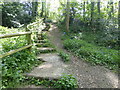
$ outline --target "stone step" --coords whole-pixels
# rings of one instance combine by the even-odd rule
[[[37,46],[40,45],[38,46],[45,44],[43,43],[35,43],[35,46]]]
[[[43,34],[39,33],[37,35],[39,36]]]
[[[37,56],[37,59],[48,62],[55,62],[62,61],[58,54],[59,53],[44,53],[46,54],[41,54]]]
[[[40,53],[44,53],[56,51],[56,49],[55,48],[45,47],[40,47],[36,49],[39,50]]]
[[[40,47],[48,47],[52,45],[48,43],[47,43],[36,43],[35,46]]]
[[[60,78],[62,78],[60,77],[64,74],[67,74],[67,69],[68,65],[66,65],[61,61],[57,61],[59,62],[45,62],[42,64],[34,68],[31,72],[23,74],[25,75],[25,76],[38,78],[39,79],[56,79],[56,80]]]
[[[33,42],[40,43],[47,43],[49,41],[43,40],[36,40]]]
[[[40,40],[43,38],[40,36],[37,37],[39,41]]]

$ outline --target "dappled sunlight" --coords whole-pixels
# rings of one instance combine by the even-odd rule
[[[72,75],[75,76],[76,81],[79,88],[118,88],[118,77],[116,74],[118,67],[119,56],[117,53],[120,48],[118,44],[119,42],[120,17],[120,0],[36,0],[38,1],[32,0],[30,2],[26,2],[30,0],[21,0],[17,2],[5,2],[2,0],[0,3],[2,11],[1,17],[0,36],[1,41],[0,44],[0,54],[1,52],[0,58],[2,58],[2,89],[5,88],[16,87],[20,85],[26,84],[26,79],[29,83],[29,76],[32,81],[28,84],[43,85],[54,88],[56,86],[51,82],[54,78],[56,81],[63,78],[65,82],[61,81],[57,86],[64,84],[66,89],[71,89],[75,83],[73,80],[75,78],[68,78]],[[62,74],[71,74],[69,77],[61,78]],[[66,82],[69,82],[68,86]],[[51,81],[47,81],[48,79]]]
[[[44,64],[46,65],[42,65],[38,67],[40,69],[45,68],[43,69],[47,68],[50,68],[54,65],[50,64]]]
[[[54,25],[51,25],[51,28],[48,30],[51,31],[56,30],[58,28]]]
[[[118,77],[114,74],[110,72],[106,72],[108,73],[105,73],[106,78],[108,78],[109,79],[111,84],[112,84],[114,88],[118,88]]]

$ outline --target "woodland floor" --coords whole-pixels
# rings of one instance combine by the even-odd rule
[[[74,75],[77,79],[78,80],[79,88],[118,88],[118,75],[105,68],[102,66],[93,66],[90,64],[74,56],[73,55],[73,54],[65,50],[63,47],[61,38],[62,34],[59,30],[56,25],[52,25],[48,34],[49,40],[55,45],[57,50],[62,50],[67,53],[70,54],[71,58],[70,62],[68,63],[67,63],[70,67],[68,68],[69,74],[70,74]]]

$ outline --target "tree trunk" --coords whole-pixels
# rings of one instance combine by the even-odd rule
[[[114,12],[113,4],[113,0],[109,0],[111,1],[109,2],[108,3],[109,7],[108,5],[108,11],[110,8],[110,11],[108,13],[110,20],[112,16],[113,13],[114,15],[113,11]]]
[[[70,3],[69,0],[67,0],[67,6],[66,10],[67,8],[66,15],[66,30],[68,33],[69,29],[69,17],[70,9],[70,5],[69,7]]]
[[[42,2],[42,6],[41,15],[39,16],[43,17],[44,9],[44,2]]]
[[[98,13],[100,17],[100,0],[98,0],[97,6],[98,8]]]
[[[93,23],[94,24],[93,22],[94,12],[94,2],[91,2],[91,27],[93,27]]]
[[[98,0],[97,4],[98,12],[98,29],[100,29],[100,16],[101,18],[100,13],[100,0]]]
[[[47,5],[46,0],[45,1],[45,6],[44,4],[45,9],[44,13],[45,11],[45,15],[44,19],[46,20],[47,16]]]
[[[40,16],[44,18],[43,21],[45,24],[46,16],[47,18],[46,9],[46,0],[44,0],[42,3],[42,8],[41,15]]]
[[[118,12],[118,28],[120,31],[120,2],[119,0],[118,7],[119,7]]]
[[[118,41],[119,39],[118,44],[119,46],[120,44],[120,2],[119,0],[118,7],[118,28],[119,34]],[[120,63],[120,62],[119,61],[119,63]]]
[[[85,23],[85,3],[84,1],[83,8],[83,17]]]
[[[37,16],[37,14],[38,2],[32,2],[32,15],[33,17]]]

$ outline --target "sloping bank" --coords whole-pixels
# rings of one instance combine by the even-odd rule
[[[102,65],[110,69],[117,71],[118,69],[118,59],[119,61],[118,51],[113,49],[109,49],[107,48],[94,45],[83,40],[75,38],[71,38],[71,36],[69,35],[65,35],[61,38],[65,39],[63,41],[64,48],[73,53],[77,56],[81,58],[83,58],[83,60],[85,60],[93,64],[94,65]]]

